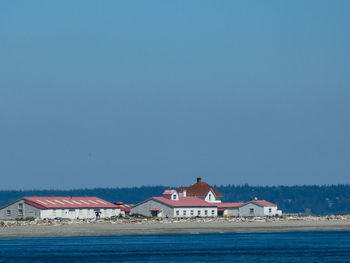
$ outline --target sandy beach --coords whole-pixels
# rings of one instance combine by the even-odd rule
[[[277,219],[265,218],[236,218],[204,219],[164,220],[129,220],[123,219],[119,220],[86,222],[82,221],[60,222],[53,221],[41,222],[21,222],[3,223],[0,229],[0,238],[33,237],[83,236],[129,235],[166,234],[186,234],[209,233],[250,232],[273,232],[296,231],[316,231],[339,230],[350,230],[350,216],[343,216],[341,217],[291,217]]]

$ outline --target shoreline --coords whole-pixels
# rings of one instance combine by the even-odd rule
[[[309,231],[350,231],[350,216],[335,216],[333,217],[298,217],[276,218],[226,218],[204,219],[184,219],[176,220],[166,219],[162,220],[146,219],[130,220],[132,219],[121,219],[105,221],[92,221],[88,222],[84,221],[60,222],[51,221],[29,222],[21,222],[17,225],[5,225],[0,226],[0,238],[44,237],[92,236],[116,236],[139,235],[183,234],[225,233],[255,233],[278,232]]]

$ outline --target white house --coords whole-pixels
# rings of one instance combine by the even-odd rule
[[[131,210],[131,214],[140,214],[145,216],[164,217],[178,218],[197,217],[195,216],[204,217],[217,217],[217,208],[215,204],[207,202],[201,199],[196,197],[180,196],[176,190],[164,190],[162,197],[152,197],[142,202],[132,206]]]
[[[113,216],[119,216],[120,212],[120,208],[113,204],[97,197],[38,197],[34,196],[32,197],[24,197],[4,206],[0,208],[0,219],[9,219],[33,217],[43,219],[67,218],[68,219],[92,219],[97,217],[102,218],[109,218]]]
[[[282,215],[282,211],[277,209],[277,204],[274,204],[264,200],[252,200],[250,201],[245,203],[239,206],[238,216],[243,216],[278,216]]]
[[[197,177],[197,182],[193,185],[189,187],[179,187],[178,191],[180,195],[180,196],[189,197],[196,197],[204,200],[210,203],[221,203],[221,200],[222,194],[217,190],[213,187],[206,183],[201,181],[201,177]]]

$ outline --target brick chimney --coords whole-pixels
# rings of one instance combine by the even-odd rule
[[[197,177],[197,183],[201,183],[201,177]]]

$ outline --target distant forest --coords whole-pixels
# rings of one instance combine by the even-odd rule
[[[256,186],[242,185],[241,186],[229,185],[224,186],[213,186],[221,192],[223,196],[222,201],[227,202],[249,201],[255,197],[277,203],[280,209],[285,213],[311,214],[318,215],[350,213],[350,185],[329,185],[319,186],[315,185],[295,186]],[[0,207],[23,196],[97,196],[111,202],[121,201],[128,204],[134,204],[153,196],[160,196],[164,190],[170,188],[177,189],[173,187],[157,186],[141,186],[143,187],[123,188],[104,188],[86,189],[64,190],[38,190],[16,191],[0,191]]]

